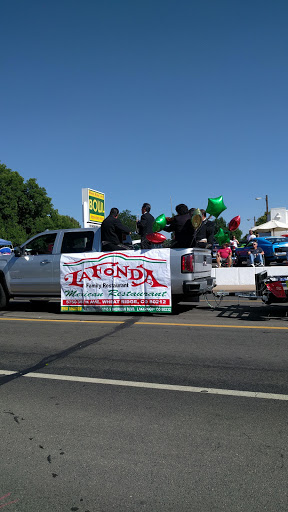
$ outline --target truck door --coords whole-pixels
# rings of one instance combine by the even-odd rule
[[[72,231],[64,232],[60,250],[61,254],[74,253],[79,253],[90,252],[94,249],[95,251],[95,245],[99,237],[94,237],[94,231],[82,230],[76,231]],[[57,284],[60,292],[60,259],[59,257],[58,264],[54,266],[54,280]]]
[[[22,246],[23,256],[15,257],[9,261],[10,285],[12,294],[23,295],[35,294],[40,295],[53,295],[55,292],[52,281],[54,260],[53,249],[57,233],[49,233],[40,235],[27,242],[26,246]]]

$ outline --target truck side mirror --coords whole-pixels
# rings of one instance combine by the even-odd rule
[[[14,254],[16,257],[20,257],[22,255],[22,251],[20,247],[15,247],[14,250]]]

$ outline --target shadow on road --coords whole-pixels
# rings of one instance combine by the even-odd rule
[[[232,304],[221,308],[217,315],[218,318],[231,318],[247,322],[247,321],[256,322],[268,322],[272,320],[288,320],[288,305],[281,305],[277,304],[268,306],[260,304],[246,305],[236,304]]]
[[[243,321],[259,322],[267,322],[271,320],[288,320],[288,304],[278,304],[266,305],[259,301],[251,301],[251,305],[246,303],[244,304],[234,298],[234,303],[226,304],[222,302],[217,303],[212,301],[204,302],[198,304],[186,303],[180,303],[173,306],[173,310],[171,314],[147,313],[123,313],[119,312],[109,313],[116,318],[129,316],[136,319],[140,317],[148,317],[153,318],[158,317],[162,317],[172,318],[189,312],[196,308],[201,311],[210,311],[215,317],[222,318],[231,318]],[[8,309],[2,312],[2,316],[5,316],[5,312],[26,313],[46,313],[59,316],[64,319],[70,318],[68,313],[61,313],[60,302],[56,301],[16,301],[10,301]],[[90,318],[92,316],[103,315],[103,313],[91,312],[73,312],[73,316]]]
[[[5,311],[13,312],[17,313],[22,312],[32,313],[39,312],[61,315],[62,316],[69,317],[69,313],[61,312],[61,308],[60,301],[38,301],[16,300],[14,301],[10,301],[8,307]],[[127,316],[131,317],[148,316],[159,316],[163,317],[166,314],[151,313],[147,312],[135,313],[131,312],[127,313],[121,312],[115,312],[111,313],[114,316]],[[179,315],[183,313],[187,312],[193,309],[196,305],[180,303],[182,304],[173,305],[173,315]],[[88,316],[100,314],[106,314],[101,312],[80,312],[74,311],[72,315],[81,316]],[[167,316],[171,316],[171,314],[167,314]]]

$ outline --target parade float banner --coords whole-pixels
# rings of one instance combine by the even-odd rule
[[[62,254],[60,265],[61,297],[61,311],[110,312],[138,312],[171,313],[171,287],[170,264],[170,249],[153,249],[139,251],[99,252],[75,254]]]

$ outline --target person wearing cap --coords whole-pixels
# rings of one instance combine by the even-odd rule
[[[148,249],[152,247],[152,243],[148,241],[146,237],[147,234],[153,233],[153,229],[154,217],[150,214],[151,206],[149,203],[143,203],[142,209],[141,211],[142,213],[141,218],[137,223],[137,229],[139,234],[141,238],[141,249]]]
[[[248,251],[248,255],[250,266],[255,266],[255,263],[259,265],[257,266],[264,266],[264,259],[263,261],[264,252],[262,248],[257,246],[259,245],[258,244],[256,240],[254,241],[253,239],[252,248]]]

